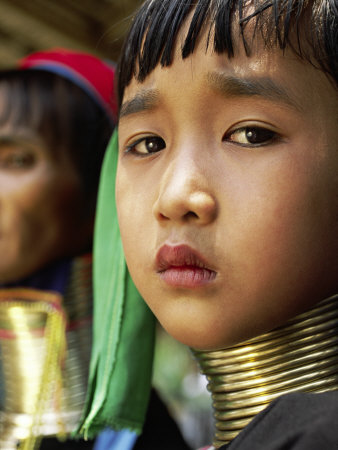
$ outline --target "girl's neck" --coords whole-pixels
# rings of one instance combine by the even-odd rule
[[[233,347],[217,351],[193,351],[202,371],[208,378],[208,388],[212,395],[216,425],[214,446],[219,447],[232,440],[251,420],[255,415],[266,407],[273,399],[290,392],[323,392],[338,389],[338,294],[325,300],[310,310],[289,321],[282,327]]]

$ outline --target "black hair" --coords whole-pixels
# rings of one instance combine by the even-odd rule
[[[163,67],[171,65],[176,37],[189,13],[193,10],[191,22],[181,52],[182,58],[186,58],[193,53],[202,32],[209,26],[208,45],[212,44],[215,52],[219,54],[226,53],[230,59],[235,53],[236,38],[234,34],[234,24],[238,24],[242,40],[247,54],[250,55],[250,43],[259,32],[266,46],[276,46],[283,50],[289,46],[297,54],[325,72],[337,87],[338,81],[338,0],[146,0],[135,15],[123,48],[118,66],[117,87],[119,101],[121,105],[124,91],[134,76],[141,83],[159,63]],[[255,27],[250,27],[251,35],[246,32],[248,23],[253,23]]]
[[[69,156],[80,176],[84,191],[94,206],[101,166],[105,150],[113,129],[113,124],[105,111],[82,89],[70,81],[53,73],[39,70],[32,70],[20,71],[16,70],[0,73],[0,84],[4,87],[0,115],[0,126],[9,123],[14,126],[23,126],[36,131],[42,138],[47,148],[55,158],[60,157],[61,152],[66,152]]]

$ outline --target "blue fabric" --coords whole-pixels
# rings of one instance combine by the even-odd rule
[[[128,430],[123,430],[118,432],[108,429],[106,429],[96,438],[95,443],[93,450],[131,450],[134,446],[137,436],[135,433]]]
[[[0,284],[0,288],[7,288],[18,287],[38,289],[40,290],[57,292],[62,295],[64,295],[71,269],[72,262],[71,258],[66,260],[58,261],[53,263],[43,268],[39,271],[30,276],[25,279],[3,285]]]

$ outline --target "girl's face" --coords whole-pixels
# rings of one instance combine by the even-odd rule
[[[30,275],[45,265],[59,258],[75,254],[90,242],[90,228],[84,218],[85,200],[79,176],[65,151],[61,151],[58,158],[52,157],[52,151],[47,148],[45,143],[37,133],[30,129],[16,127],[8,123],[0,127],[0,283],[13,282]]]
[[[185,60],[177,53],[170,68],[157,67],[141,84],[134,79],[125,91],[119,126],[119,163],[117,177],[117,203],[121,232],[127,263],[136,286],[166,330],[180,341],[196,348],[219,348],[231,345],[274,328],[337,290],[338,248],[338,137],[337,121],[338,109],[337,91],[323,73],[299,59],[292,52],[268,51],[258,45],[249,58],[242,50],[232,59],[206,51],[205,41],[200,43],[193,55]]]

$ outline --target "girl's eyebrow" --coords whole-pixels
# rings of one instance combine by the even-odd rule
[[[280,102],[299,110],[303,110],[293,98],[292,99],[284,88],[269,77],[259,77],[241,78],[218,72],[208,72],[206,76],[208,85],[214,90],[218,91],[222,96],[229,97],[236,97],[247,96],[245,97],[258,96],[270,100]]]
[[[224,97],[247,97],[256,96],[281,103],[298,110],[302,110],[299,104],[290,97],[284,88],[269,77],[261,77],[241,78],[220,72],[208,72],[206,76],[207,83],[211,89],[216,91]],[[160,94],[158,89],[146,88],[140,90],[132,99],[128,100],[122,104],[119,115],[119,119],[129,115],[147,111],[154,109],[158,103]]]
[[[159,98],[159,91],[156,89],[151,89],[143,89],[138,92],[132,99],[127,101],[123,103],[120,109],[119,118],[120,119],[129,115],[150,110],[155,108],[158,102]]]

